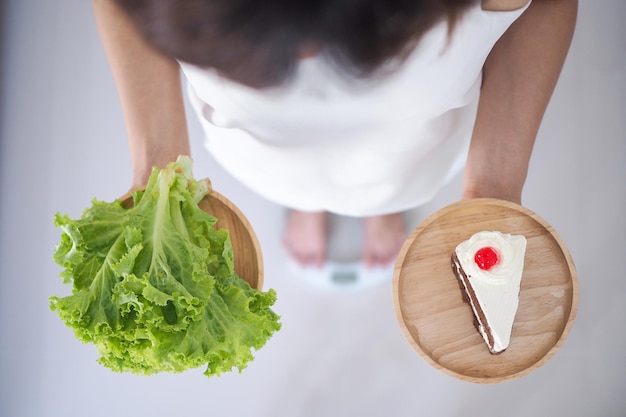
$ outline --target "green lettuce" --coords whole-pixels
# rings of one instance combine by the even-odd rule
[[[50,296],[50,307],[72,329],[79,340],[97,346],[100,363],[115,371],[148,375],[160,372],[179,372],[206,365],[205,375],[212,376],[237,368],[241,372],[253,358],[252,349],[259,350],[280,327],[279,316],[269,308],[276,302],[275,290],[263,292],[253,288],[235,273],[232,247],[228,231],[215,229],[216,218],[200,209],[197,204],[209,191],[207,182],[194,180],[191,174],[192,163],[189,157],[180,157],[162,170],[154,169],[145,189],[134,192],[132,208],[126,208],[121,201],[104,202],[94,199],[79,219],[73,220],[66,215],[56,214],[55,223],[63,233],[54,253],[54,261],[65,269],[60,273],[64,283],[72,285],[72,294],[65,297]]]

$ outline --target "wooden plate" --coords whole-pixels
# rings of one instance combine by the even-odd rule
[[[237,206],[224,196],[212,189],[210,179],[205,179],[209,186],[210,191],[199,204],[200,208],[206,212],[215,216],[218,220],[215,226],[218,229],[225,229],[229,231],[230,236],[233,247],[235,270],[240,277],[246,281],[254,288],[262,290],[263,286],[264,271],[261,248],[257,236],[248,220]],[[132,203],[131,193],[120,198],[125,204]]]
[[[530,210],[510,202],[492,199],[473,199],[455,203],[436,212],[419,225],[408,237],[396,261],[393,280],[393,299],[396,316],[404,336],[421,357],[437,369],[458,379],[479,383],[497,383],[521,377],[540,367],[556,353],[564,342],[573,324],[578,304],[578,281],[573,261],[566,247],[552,227]],[[521,234],[528,238],[524,271],[521,284],[519,305],[508,349],[499,355],[492,355],[473,324],[473,315],[468,304],[463,301],[461,291],[451,268],[451,255],[458,243],[483,230],[496,230],[504,233]]]

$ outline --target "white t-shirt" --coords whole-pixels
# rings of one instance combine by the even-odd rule
[[[287,85],[267,90],[257,90],[229,81],[212,71],[181,63],[191,101],[206,133],[206,146],[220,164],[239,180],[258,193],[279,204],[305,211],[328,211],[349,216],[361,216],[399,212],[429,202],[446,181],[464,166],[475,120],[483,65],[494,44],[526,8],[508,12],[483,11],[479,5],[465,13],[449,38],[447,23],[439,23],[425,35],[400,69],[381,79],[363,80],[347,80],[320,56],[301,60],[294,80]]]

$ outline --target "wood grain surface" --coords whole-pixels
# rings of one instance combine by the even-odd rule
[[[496,383],[518,378],[540,367],[558,351],[569,333],[575,317],[578,303],[578,284],[576,270],[568,250],[552,227],[530,210],[510,202],[492,199],[476,199],[461,201],[439,210],[419,225],[408,237],[396,261],[393,282],[393,298],[396,315],[403,334],[418,354],[434,367],[449,375],[462,380],[479,383]],[[464,301],[456,278],[451,269],[451,255],[456,246],[478,231],[495,230],[505,233],[522,234],[527,238],[527,248],[520,292],[520,300],[508,350],[493,356],[474,326],[471,308]]]
[[[225,197],[216,191],[212,190],[199,204],[199,208],[216,217],[219,220],[215,226],[218,229],[225,229],[229,231],[233,249],[234,256],[235,270],[240,277],[245,280],[254,288],[262,290],[263,286],[264,270],[263,266],[262,251],[257,236],[248,220],[238,207]]]

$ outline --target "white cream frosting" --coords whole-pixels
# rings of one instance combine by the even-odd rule
[[[472,286],[482,310],[492,331],[495,353],[508,348],[513,322],[518,308],[520,285],[523,271],[526,246],[526,238],[521,235],[504,234],[497,231],[484,231],[475,234],[469,239],[459,244],[455,251],[463,270]],[[474,260],[475,255],[478,250],[485,247],[493,247],[498,254],[498,262],[488,270],[482,270]],[[479,329],[486,341],[488,340],[482,322]],[[472,305],[475,313],[477,307]]]

